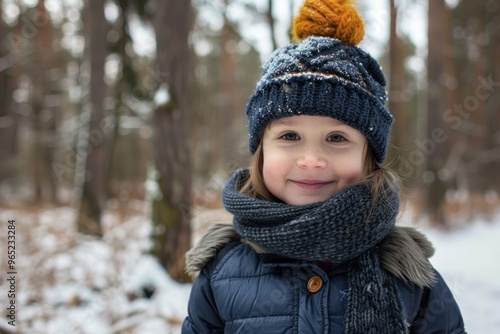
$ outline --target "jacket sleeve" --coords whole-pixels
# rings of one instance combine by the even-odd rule
[[[183,323],[181,334],[202,333],[223,333],[224,329],[223,321],[220,319],[211,288],[209,270],[205,267],[200,273],[193,284],[188,305],[188,315]]]
[[[436,272],[437,283],[431,288],[425,288],[423,292],[420,308],[415,319],[412,323],[410,329],[411,334],[423,333],[428,334],[466,334],[464,323],[460,310],[449,288],[440,274]]]

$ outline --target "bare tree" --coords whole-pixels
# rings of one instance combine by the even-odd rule
[[[32,70],[33,76],[33,126],[35,134],[37,138],[33,143],[33,148],[34,160],[33,167],[35,186],[35,200],[41,202],[44,198],[57,203],[55,179],[51,172],[50,165],[52,161],[53,147],[50,140],[51,136],[55,129],[55,113],[54,109],[48,109],[45,104],[45,97],[49,92],[47,77],[48,71],[52,69],[54,54],[52,47],[51,25],[49,20],[49,16],[45,7],[45,0],[40,0],[36,8],[37,15],[46,19],[47,23],[39,26],[36,31],[34,57],[35,55],[35,65]]]
[[[498,31],[500,19],[500,8],[487,0],[482,0],[475,2],[461,2],[452,10],[453,47],[454,77],[457,81],[455,105],[461,106],[460,122],[451,123],[455,135],[460,137],[463,143],[463,152],[456,167],[462,176],[457,178],[458,187],[469,192],[480,193],[494,191],[498,192],[500,188],[498,173],[500,166],[500,131],[498,125],[500,121],[500,95],[497,87],[492,84],[484,84],[490,80],[497,83],[500,76],[499,56],[500,52],[500,35]],[[485,93],[481,94],[481,88]]]
[[[105,116],[106,85],[104,81],[104,66],[107,53],[107,44],[106,37],[107,25],[104,14],[104,0],[88,0],[86,6],[86,20],[87,34],[86,39],[88,43],[90,63],[90,104],[91,110],[88,131],[87,153],[86,158],[83,185],[77,224],[79,232],[98,236],[102,235],[100,220],[104,203],[104,181],[106,157],[106,149],[102,127]]]
[[[12,110],[12,81],[11,77],[13,74],[11,70],[11,65],[8,60],[8,49],[5,44],[0,44],[0,100],[4,102],[0,106],[0,144],[0,161],[2,161],[0,168],[0,182],[6,181],[15,177],[15,161],[14,157],[16,150],[16,130],[17,126],[16,117]],[[3,19],[2,6],[0,6],[0,40],[4,41],[7,40],[7,32]]]
[[[188,103],[191,73],[191,53],[188,42],[188,37],[192,27],[193,17],[190,0],[176,1],[156,0],[154,25],[156,34],[158,74],[157,78],[160,82],[159,90],[166,90],[169,100],[159,105],[154,112],[154,122],[153,153],[158,174],[157,181],[161,196],[153,201],[153,222],[155,229],[153,252],[167,270],[172,278],[179,281],[185,281],[189,280],[184,270],[184,255],[190,247],[191,237],[190,215],[191,201],[191,167],[189,143],[189,133],[186,120],[189,107]]]
[[[277,49],[278,45],[276,40],[275,25],[275,20],[273,14],[273,0],[268,0],[268,10],[266,14],[266,16],[270,29],[271,43],[272,41],[273,50]]]
[[[426,148],[427,164],[427,180],[429,184],[424,201],[426,211],[430,216],[431,221],[436,225],[445,226],[446,220],[443,207],[447,185],[442,176],[441,171],[445,164],[447,155],[446,144],[442,139],[445,135],[443,128],[443,114],[445,107],[445,95],[446,91],[443,82],[446,36],[441,22],[448,14],[445,0],[428,0],[428,48],[427,71],[428,84],[427,105],[427,125],[426,138],[421,139]]]
[[[394,135],[393,141],[397,147],[405,147],[408,136],[408,130],[407,111],[405,107],[405,102],[402,98],[403,91],[405,86],[405,82],[404,49],[403,43],[397,32],[398,12],[399,9],[394,0],[390,0],[390,7],[391,19],[390,23],[389,68],[389,109],[393,114],[397,120],[395,124]]]

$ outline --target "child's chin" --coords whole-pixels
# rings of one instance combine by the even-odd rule
[[[300,198],[296,198],[286,203],[293,205],[307,205],[325,201],[326,200],[330,197],[323,196],[319,196],[317,197],[308,197]]]

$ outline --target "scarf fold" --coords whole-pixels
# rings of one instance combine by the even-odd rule
[[[407,327],[401,305],[401,300],[395,278],[382,269],[376,246],[390,234],[394,226],[399,207],[399,198],[397,193],[388,189],[376,203],[372,203],[371,191],[367,185],[354,185],[335,195],[326,201],[307,205],[292,205],[253,198],[238,192],[244,182],[249,177],[248,169],[241,169],[234,174],[223,189],[223,205],[234,216],[233,221],[237,233],[244,239],[256,244],[269,252],[300,260],[327,261],[335,265],[347,262],[349,291],[348,302],[345,318],[345,332],[350,334],[355,333],[407,333]]]

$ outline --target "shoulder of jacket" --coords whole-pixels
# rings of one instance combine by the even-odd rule
[[[431,287],[436,283],[437,279],[434,269],[428,259],[434,254],[434,248],[431,243],[424,234],[413,228],[396,226],[387,238],[379,245],[381,264],[386,270],[398,278],[408,283],[412,283],[420,287]]]
[[[221,258],[233,247],[225,247],[232,243],[236,245],[235,241],[239,241],[240,239],[233,226],[229,224],[216,224],[211,227],[194,247],[186,253],[186,272],[192,276],[196,276],[204,266],[208,264],[212,259]]]

